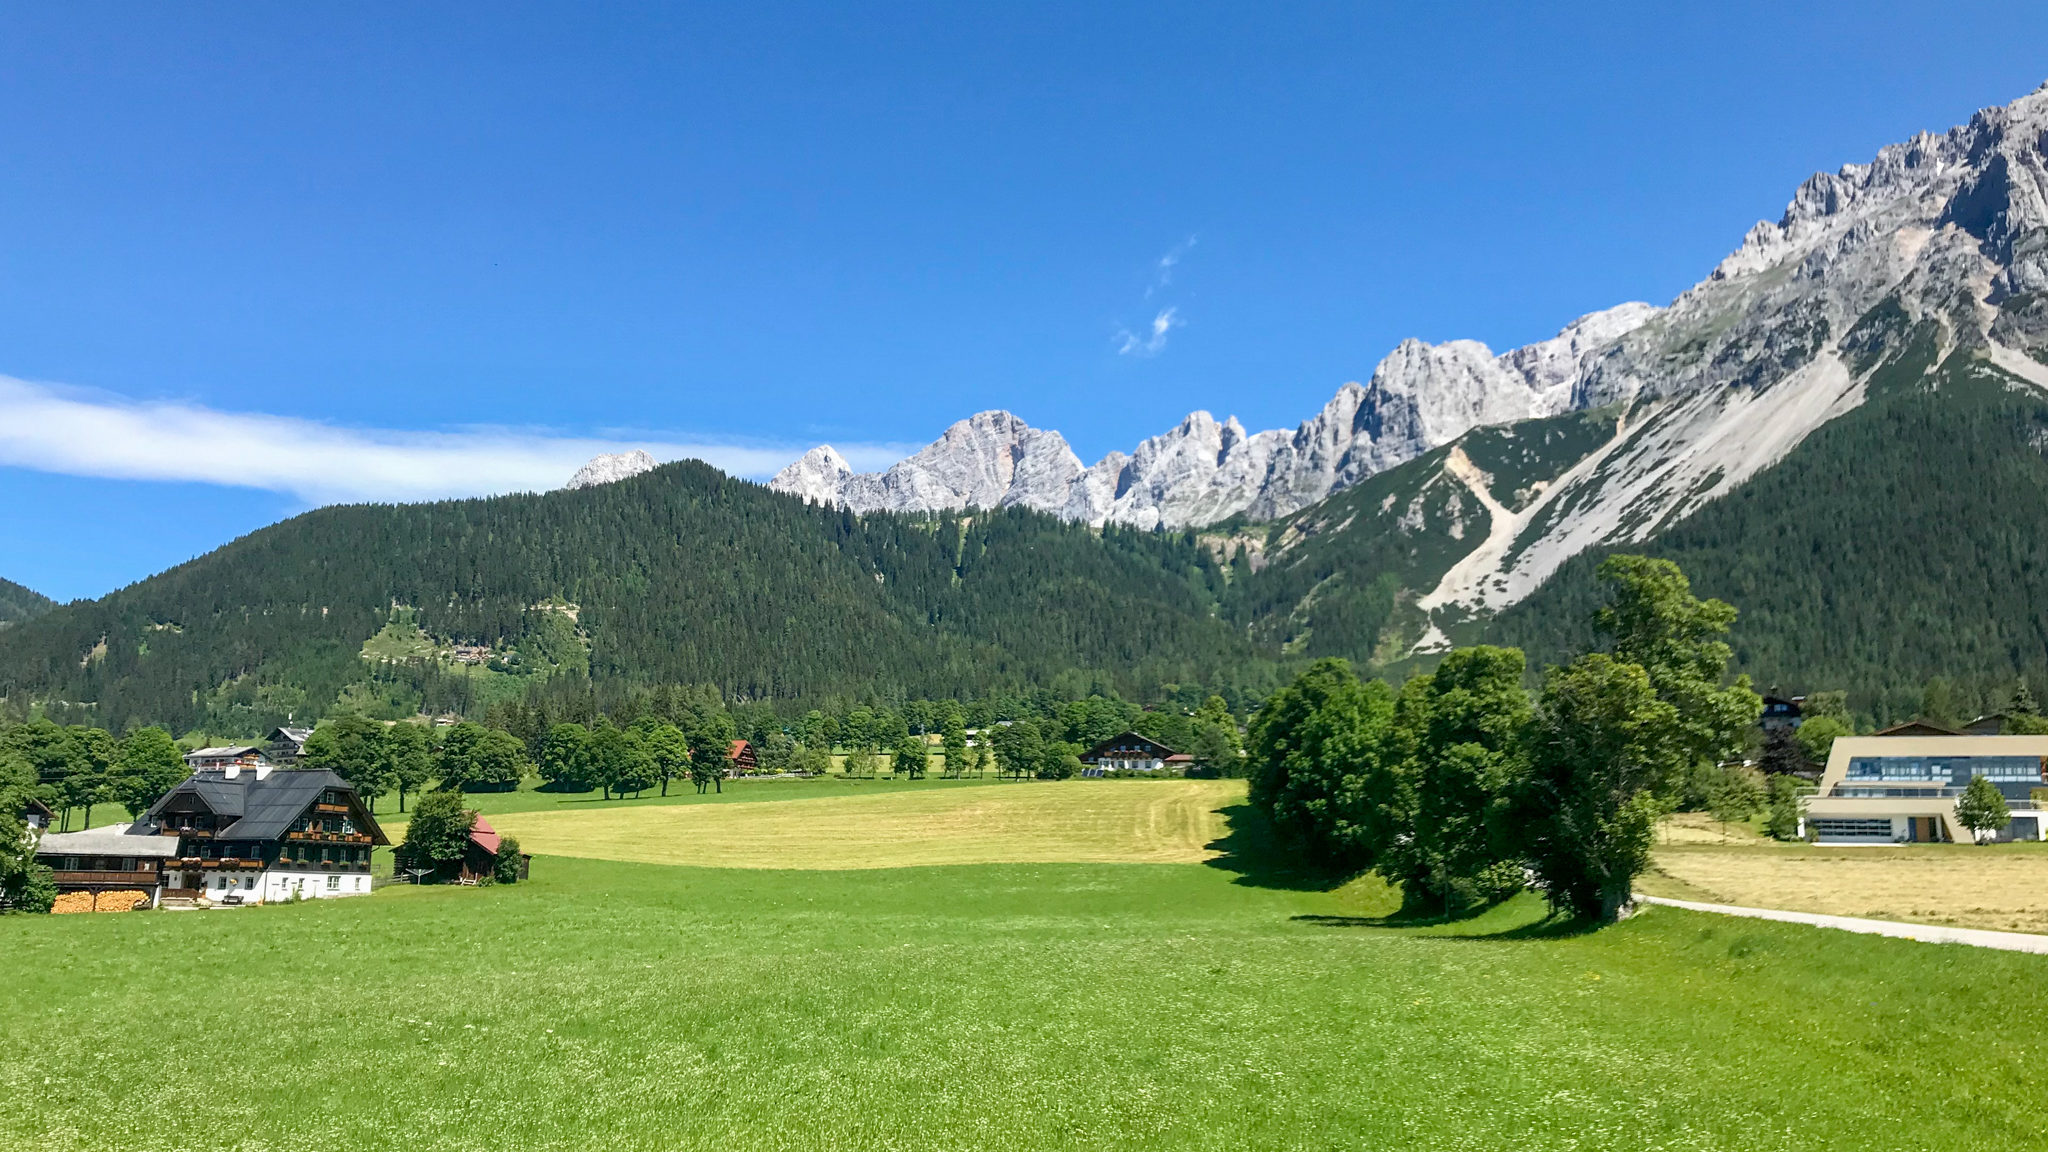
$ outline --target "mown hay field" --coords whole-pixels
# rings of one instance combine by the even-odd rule
[[[1746,906],[2048,934],[2048,844],[2031,844],[1822,847],[1772,844],[1754,839],[1670,844],[1656,849],[1654,868],[1637,886],[1650,894]]]
[[[1227,832],[1222,810],[1244,798],[1243,781],[1167,780],[1073,780],[796,798],[776,802],[609,807],[578,812],[519,812],[491,817],[494,826],[534,853],[624,861],[727,868],[864,869],[967,864],[1070,863],[1197,863],[1216,855],[1215,843]]]

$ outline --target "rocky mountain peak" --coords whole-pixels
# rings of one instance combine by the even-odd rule
[[[1057,433],[1035,429],[1009,413],[983,413],[954,425],[935,443],[885,473],[811,476],[795,464],[770,486],[807,494],[829,488],[856,511],[1026,504],[1078,520],[1176,528],[1203,525],[1241,514],[1258,520],[1282,516],[1484,426],[1612,405],[1659,407],[1705,397],[1689,434],[1706,435],[1738,401],[1792,383],[1775,401],[1806,405],[1773,415],[1762,425],[1684,447],[1667,442],[1653,462],[1662,477],[1613,494],[1635,509],[1608,524],[1657,524],[1668,518],[1642,511],[1669,496],[1669,516],[1732,487],[1859,396],[1837,351],[1842,341],[1891,339],[1860,325],[1889,297],[1909,327],[1924,320],[1936,325],[1944,350],[1972,346],[2028,380],[2048,378],[2048,85],[2009,105],[1985,110],[1945,134],[1923,133],[1802,183],[1776,222],[1760,221],[1710,275],[1664,309],[1633,302],[1581,316],[1550,338],[1499,354],[1475,340],[1403,341],[1380,361],[1365,384],[1345,384],[1318,414],[1293,429],[1246,433],[1240,424],[1195,411],[1171,430],[1084,468]]]
[[[838,451],[828,444],[815,447],[780,472],[770,483],[775,489],[803,498],[808,504],[835,504],[840,502],[840,493],[847,480],[854,475],[853,469]]]
[[[1553,338],[1497,356],[1482,343],[1403,341],[1376,369],[1369,384],[1345,383],[1317,415],[1292,429],[1249,433],[1234,416],[1220,421],[1207,411],[1193,411],[1171,430],[1084,468],[1059,433],[1037,429],[1007,411],[982,412],[952,425],[926,448],[882,473],[856,474],[822,463],[815,449],[771,480],[769,487],[817,502],[841,503],[857,511],[925,511],[1020,504],[1095,524],[1110,522],[1145,528],[1200,526],[1241,514],[1262,520],[1289,513],[1461,435],[1472,427],[1564,411],[1583,365],[1593,353],[1658,313],[1649,305],[1632,303],[1579,318]]]
[[[578,489],[616,482],[654,470],[659,464],[647,451],[635,449],[624,453],[598,455],[581,467],[565,485],[566,489]]]

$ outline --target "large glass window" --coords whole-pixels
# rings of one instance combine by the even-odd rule
[[[2043,758],[2036,756],[1886,756],[1852,758],[1845,778],[1851,780],[1965,784],[1974,774],[2001,781],[2048,781]]]
[[[1825,837],[1860,838],[1891,838],[1893,834],[1893,823],[1888,819],[1819,818],[1810,821],[1810,825],[1817,835]]]

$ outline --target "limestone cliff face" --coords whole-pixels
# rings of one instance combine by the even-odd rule
[[[616,482],[654,469],[659,465],[647,451],[637,449],[623,453],[598,455],[578,470],[565,486],[569,489],[578,489]]]
[[[1345,384],[1321,412],[1295,429],[1248,433],[1234,417],[1220,422],[1208,412],[1193,412],[1174,429],[1085,467],[1058,433],[1036,429],[1006,411],[984,412],[954,424],[931,445],[882,473],[856,474],[829,445],[814,449],[775,477],[769,486],[817,502],[838,503],[859,511],[925,511],[1020,504],[1084,522],[1175,528],[1212,523],[1239,513],[1269,519],[1317,502],[1332,492],[1456,438],[1472,427],[1556,413],[1570,403],[1580,369],[1591,355],[1657,312],[1647,305],[1631,304],[1577,320],[1557,337],[1499,356],[1470,340],[1437,345],[1406,341],[1382,362],[1367,385]]]
[[[1248,433],[1239,423],[1196,411],[1171,430],[1085,467],[1058,433],[1035,429],[1007,412],[985,412],[954,425],[936,442],[882,474],[855,474],[828,448],[815,450],[771,481],[771,487],[862,511],[1026,505],[1080,521],[1175,528],[1206,525],[1240,513],[1260,520],[1286,515],[1483,426],[1612,405],[1628,409],[1642,453],[1622,455],[1550,530],[1571,538],[1569,551],[1669,521],[1780,458],[1812,428],[1860,401],[1859,380],[1908,331],[1933,331],[1944,353],[1969,349],[2021,378],[2048,385],[2048,85],[2012,104],[1979,112],[1967,125],[1884,148],[1873,161],[1814,176],[1799,188],[1778,223],[1760,222],[1712,273],[1664,310],[1633,302],[1581,317],[1552,338],[1498,355],[1475,341],[1403,342],[1381,361],[1365,384],[1346,383],[1320,412],[1294,429]],[[1538,547],[1514,553],[1543,559],[1556,550]],[[1882,303],[1897,322],[1869,320]]]

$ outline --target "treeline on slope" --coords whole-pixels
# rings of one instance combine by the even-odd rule
[[[917,780],[937,769],[945,777],[981,776],[992,770],[1017,778],[1066,779],[1083,770],[1078,757],[1094,745],[1130,729],[1193,755],[1192,775],[1236,775],[1242,756],[1238,722],[1219,697],[1211,697],[1191,712],[1144,711],[1122,700],[1097,696],[998,721],[984,702],[915,701],[900,711],[854,707],[840,716],[817,710],[781,719],[759,706],[728,708],[711,685],[638,694],[616,711],[551,716],[543,709],[517,702],[494,710],[489,724],[460,723],[440,734],[412,722],[387,725],[355,715],[340,716],[316,729],[304,748],[307,766],[331,769],[351,781],[370,802],[396,791],[402,811],[406,795],[437,781],[441,790],[509,790],[536,773],[550,790],[632,796],[687,780],[700,792],[717,787],[736,769],[737,740],[749,744],[758,773],[820,775],[836,770],[855,778],[871,778],[883,771]]]
[[[20,715],[33,703],[56,716],[116,729],[162,722],[182,731],[219,721],[223,698],[245,732],[322,714],[369,674],[361,649],[405,605],[434,639],[512,652],[544,630],[564,628],[588,653],[574,668],[524,666],[526,671],[619,684],[713,683],[730,699],[977,697],[1004,689],[1109,687],[1149,699],[1168,683],[1201,683],[1248,698],[1269,692],[1278,676],[1249,639],[1213,615],[1222,575],[1191,534],[1088,529],[1020,508],[966,515],[861,517],[804,503],[689,461],[615,484],[582,490],[413,505],[332,507],[306,513],[97,601],[63,606],[0,634],[0,696]],[[437,669],[391,667],[384,675],[436,681]]]
[[[23,622],[43,614],[56,606],[55,602],[24,586],[4,579],[0,579],[0,629]]]
[[[1078,754],[1130,729],[1193,757],[1195,775],[1235,775],[1241,768],[1240,722],[1220,696],[1195,699],[1187,688],[1174,691],[1186,704],[1146,709],[1114,695],[1062,700],[1046,692],[973,701],[918,699],[894,708],[853,705],[796,712],[762,700],[729,706],[715,685],[632,688],[601,706],[593,693],[553,700],[503,702],[484,721],[441,726],[410,720],[386,722],[349,711],[321,723],[304,743],[305,766],[335,771],[355,785],[374,811],[378,799],[393,795],[402,813],[409,798],[429,789],[501,792],[537,774],[552,791],[633,795],[688,778],[701,789],[722,786],[736,739],[749,743],[762,773],[875,775],[882,770],[921,779],[931,767],[934,736],[944,776],[1003,774],[1058,779],[1079,772]],[[10,783],[57,812],[59,829],[68,828],[76,811],[89,823],[93,807],[113,803],[139,814],[187,775],[179,746],[161,728],[140,728],[121,738],[95,726],[64,726],[40,716],[22,724],[0,724],[0,762]]]
[[[1250,802],[1309,863],[1342,873],[1373,869],[1401,885],[1411,911],[1455,915],[1504,899],[1532,876],[1556,910],[1575,917],[1610,920],[1630,901],[1634,879],[1647,865],[1657,820],[1679,802],[1690,781],[1721,776],[1730,788],[1745,788],[1743,770],[1719,768],[1743,750],[1762,707],[1745,676],[1724,685],[1730,650],[1722,640],[1737,612],[1724,602],[1695,598],[1683,573],[1670,561],[1615,555],[1598,569],[1606,603],[1593,617],[1601,647],[1547,670],[1534,701],[1524,685],[1525,655],[1517,649],[1485,646],[1452,651],[1432,673],[1411,677],[1398,691],[1381,681],[1361,681],[1341,659],[1322,660],[1268,702],[1252,723],[1249,742]],[[1779,807],[1794,805],[1789,777],[1772,785]]]
[[[1873,376],[1865,404],[1814,431],[1785,459],[1648,542],[1627,547],[1682,564],[1702,592],[1739,602],[1744,613],[1731,634],[1735,665],[1783,695],[1814,688],[1847,688],[1853,710],[1881,727],[1932,710],[1950,724],[1997,709],[2019,677],[2041,684],[2048,668],[2048,398],[1963,351],[1926,375],[1934,350],[1924,337]],[[1539,660],[1555,660],[1590,643],[1594,573],[1610,550],[1596,550],[1571,559],[1529,599],[1500,615],[1487,638],[1524,648]]]

